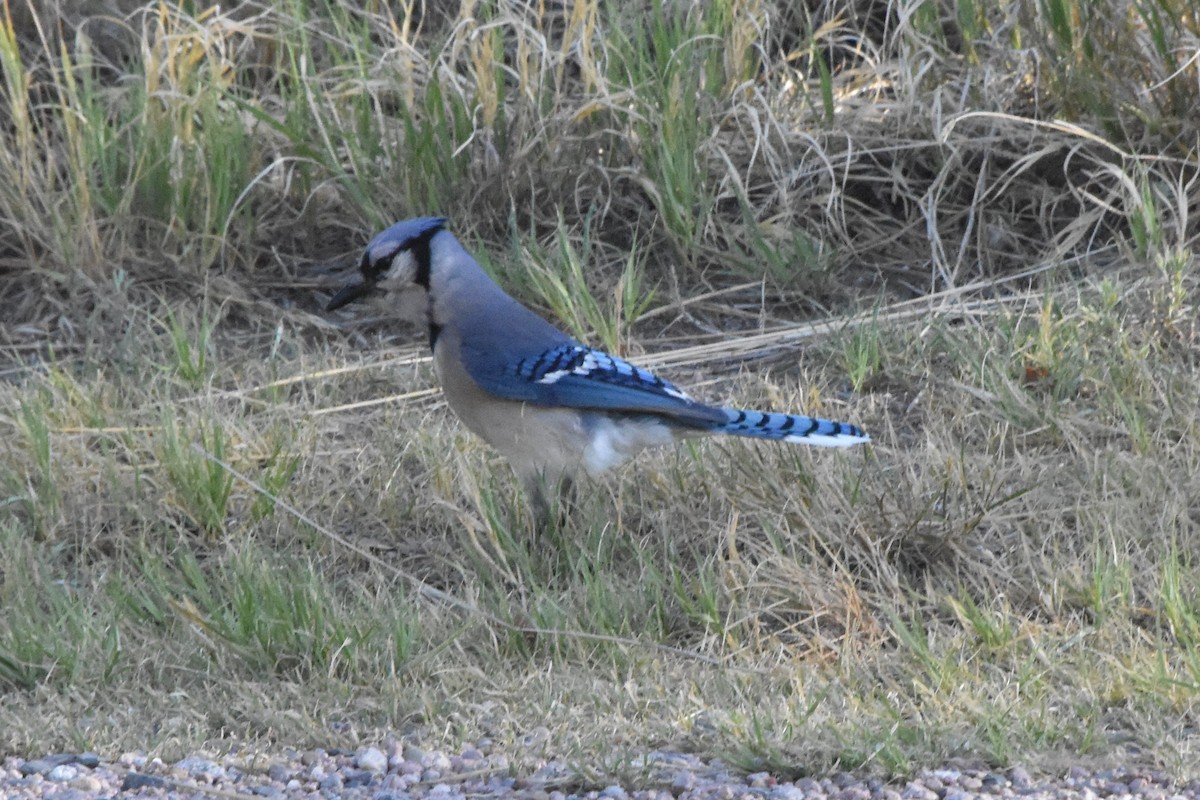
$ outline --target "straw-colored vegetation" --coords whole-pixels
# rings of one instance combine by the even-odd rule
[[[649,745],[686,748],[788,773],[859,769],[895,775],[954,756],[1052,766],[1064,755],[1195,770],[1200,689],[1200,348],[1197,275],[1200,9],[1195,0],[814,2],[625,0],[350,3],[289,0],[233,2],[0,2],[0,752],[223,749],[235,742],[347,745],[397,731],[433,744],[488,737],[503,745],[545,725],[545,748],[605,781]],[[651,455],[589,491],[560,529],[530,534],[524,497],[502,462],[462,429],[439,401],[420,338],[384,317],[334,320],[320,310],[330,267],[348,264],[373,230],[415,214],[440,214],[508,289],[586,339],[634,357],[711,400],[813,412],[862,424],[875,443],[846,453],[716,440]]]

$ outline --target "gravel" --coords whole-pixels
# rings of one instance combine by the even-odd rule
[[[0,799],[86,800],[118,797],[145,798],[261,797],[266,798],[363,798],[369,800],[479,800],[502,797],[523,800],[967,800],[971,798],[1082,798],[1144,798],[1148,800],[1200,799],[1200,780],[1183,783],[1164,773],[1140,768],[1096,771],[1077,766],[1058,776],[1035,776],[1021,767],[1002,770],[947,768],[921,771],[905,781],[891,783],[847,774],[783,781],[766,771],[743,775],[716,761],[705,761],[689,754],[653,751],[632,763],[630,772],[644,777],[624,785],[584,786],[575,767],[564,762],[544,760],[519,769],[485,744],[468,746],[455,755],[389,743],[348,751],[335,749],[289,750],[270,755],[212,757],[197,753],[170,764],[140,753],[125,753],[111,760],[93,753],[61,753],[28,759],[9,757],[0,764]]]

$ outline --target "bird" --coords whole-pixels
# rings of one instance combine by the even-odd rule
[[[569,485],[580,472],[594,478],[624,463],[644,449],[669,445],[679,439],[719,434],[812,445],[842,447],[868,443],[871,438],[856,425],[801,415],[720,407],[699,402],[673,384],[640,367],[576,340],[521,304],[496,284],[449,230],[445,217],[420,217],[397,222],[371,239],[362,254],[356,279],[337,290],[325,305],[328,313],[372,295],[385,295],[401,309],[400,315],[426,329],[436,374],[448,405],[469,429],[503,455],[540,510],[547,509],[547,487]]]

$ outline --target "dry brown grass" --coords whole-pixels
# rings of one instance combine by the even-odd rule
[[[248,3],[189,16],[174,4],[120,6],[107,18],[62,3],[60,20],[17,9],[1,51],[0,302],[4,306],[0,465],[0,750],[229,747],[235,741],[347,744],[402,729],[429,743],[487,736],[505,744],[544,724],[547,750],[617,775],[647,742],[689,747],[786,772],[854,767],[896,774],[952,756],[1050,764],[1060,751],[1192,769],[1200,658],[1197,548],[1200,459],[1194,123],[1173,109],[1195,107],[1194,9],[1159,30],[1127,9],[1106,19],[1102,39],[1136,43],[1146,67],[1090,54],[1082,32],[1016,4],[978,20],[951,6],[731,3],[672,7],[656,18],[626,5],[491,3],[450,12],[378,10]],[[349,257],[374,226],[413,213],[442,213],[508,288],[712,399],[811,411],[862,423],[876,443],[850,455],[715,440],[650,456],[599,486],[560,530],[530,537],[522,495],[503,464],[448,417],[419,344],[384,319],[341,332],[317,312],[326,267]],[[620,285],[651,302],[630,316]],[[570,287],[556,301],[547,275]],[[584,258],[573,278],[563,256]]]

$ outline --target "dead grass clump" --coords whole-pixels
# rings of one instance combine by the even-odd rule
[[[1189,64],[1178,58],[1196,34],[1182,16],[1151,5],[1126,13],[1087,11],[1096,26],[1073,29],[1068,4],[939,15],[929,8],[825,4],[807,13],[749,0],[707,7],[578,4],[562,8],[507,1],[439,13],[418,5],[380,13],[329,6],[299,17],[286,6],[199,7],[193,15],[172,3],[89,16],[64,7],[63,23],[26,9],[3,40],[8,117],[0,210],[14,224],[0,243],[45,285],[63,285],[76,270],[102,282],[123,271],[136,281],[151,275],[163,252],[179,272],[199,276],[218,266],[253,286],[294,272],[294,263],[350,250],[363,231],[412,213],[446,213],[461,232],[497,244],[515,236],[538,240],[557,226],[623,245],[635,242],[650,255],[651,280],[727,286],[751,278],[803,290],[806,303],[845,302],[875,285],[901,297],[1006,276],[1037,262],[1094,255],[1112,243],[1160,234],[1181,245],[1193,239],[1194,174],[1181,143]],[[109,28],[131,41],[111,55]],[[1160,116],[1132,115],[1152,97]],[[1109,41],[1138,41],[1134,48],[1099,47]],[[1034,49],[1012,48],[1023,36]]]

